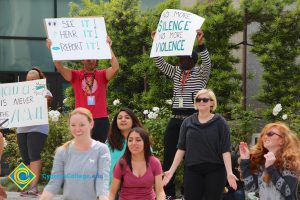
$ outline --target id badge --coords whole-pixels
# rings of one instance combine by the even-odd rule
[[[89,106],[95,105],[95,96],[87,96],[87,105],[91,105]]]
[[[178,106],[179,108],[183,108],[183,97],[179,97],[178,100]]]

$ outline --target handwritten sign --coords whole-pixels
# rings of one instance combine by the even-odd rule
[[[109,45],[106,41],[107,35],[105,23],[103,17],[89,17],[87,18],[48,18],[44,20],[45,25],[48,38],[52,41],[51,51],[53,60],[74,60],[97,59],[111,59],[111,54]]]
[[[46,91],[46,79],[40,79],[38,80],[30,81],[4,84],[0,84],[0,128],[23,127],[27,126],[44,124],[48,124],[48,116],[47,101],[45,97]]]
[[[156,34],[152,46],[150,57],[165,56],[188,55],[192,54],[193,47],[196,35],[196,30],[201,27],[205,19],[192,13],[180,10],[172,9],[165,9],[161,15],[156,32]]]

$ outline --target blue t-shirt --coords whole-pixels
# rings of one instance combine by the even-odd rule
[[[109,176],[110,174],[110,180],[109,185],[111,185],[112,181],[113,171],[116,164],[123,155],[125,151],[127,145],[127,141],[125,140],[123,140],[123,148],[120,150],[116,149],[112,150],[112,149],[108,143],[107,145],[109,148],[111,159],[110,171]]]

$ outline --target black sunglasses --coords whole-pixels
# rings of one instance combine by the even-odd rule
[[[195,101],[199,103],[199,102],[204,101],[202,102],[206,103],[211,100],[212,102],[212,99],[206,98],[196,98]]]
[[[278,135],[276,136],[283,137],[281,135],[276,133],[272,131],[268,132],[265,134],[269,137],[272,137],[274,135]]]

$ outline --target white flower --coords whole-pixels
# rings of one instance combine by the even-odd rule
[[[6,147],[7,145],[7,139],[6,141],[5,137],[3,137],[3,146]]]
[[[283,120],[286,120],[288,118],[287,114],[283,114],[282,117]]]
[[[143,113],[145,115],[146,115],[150,112],[148,110],[144,110]]]
[[[114,107],[115,106],[120,104],[120,100],[119,99],[115,99],[113,102]]]
[[[153,109],[152,110],[156,113],[158,113],[160,109],[158,108],[160,107],[153,107]]]
[[[51,120],[51,121],[56,122],[58,121],[60,116],[60,112],[56,110],[50,110],[52,111],[48,111],[50,112],[48,113]]]
[[[63,100],[63,104],[67,104],[68,100],[68,98],[66,98]]]
[[[151,119],[156,119],[158,115],[157,113],[151,111],[148,115],[148,118]]]
[[[173,100],[169,99],[165,101],[167,103],[165,104],[172,105],[172,101]]]
[[[59,118],[58,116],[54,116],[50,119],[54,122],[56,122],[60,119]]]
[[[278,114],[282,109],[282,105],[280,104],[275,104],[277,105],[273,108],[273,112],[272,112],[274,116],[277,116]]]

